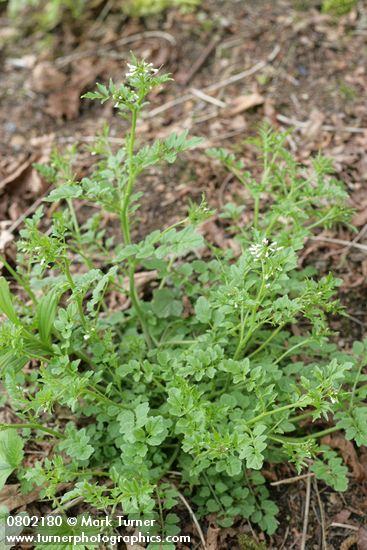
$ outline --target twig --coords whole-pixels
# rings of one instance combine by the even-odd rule
[[[322,535],[322,550],[327,550],[326,529],[325,520],[325,516],[323,504],[321,500],[320,494],[316,478],[314,478],[313,483],[314,481],[314,486],[317,498],[320,514],[321,531]]]
[[[193,88],[190,89],[190,90],[192,94],[196,97],[214,105],[218,107],[223,108],[227,107],[226,103],[207,94],[197,89]]]
[[[284,536],[283,541],[279,549],[279,550],[283,550],[283,549],[285,546],[286,541],[287,541],[290,529],[289,524],[286,529],[285,535]]]
[[[307,478],[306,487],[306,492],[305,509],[303,527],[302,537],[301,541],[300,550],[305,550],[306,548],[306,542],[308,525],[309,515],[310,502],[311,490],[311,476]]]
[[[220,41],[221,37],[217,36],[212,40],[202,52],[199,56],[196,61],[191,68],[188,73],[178,80],[179,84],[187,85],[201,68],[204,64],[210,55],[216,48]]]
[[[274,482],[270,483],[271,486],[278,486],[284,484],[290,484],[298,481],[303,479],[307,479],[311,477],[314,477],[315,473],[310,472],[309,473],[284,479]]]
[[[323,241],[335,244],[339,244],[350,248],[357,248],[366,252],[367,252],[367,245],[363,245],[358,243],[332,238],[320,236],[310,236],[309,239],[312,240]]]
[[[280,51],[279,45],[276,45],[275,47],[266,59],[261,61],[257,63],[252,67],[215,84],[213,84],[205,88],[206,91],[215,91],[222,88],[239,81],[252,75],[264,68],[277,57]]]
[[[71,508],[84,501],[84,497],[83,496],[79,496],[61,506],[63,511],[64,510],[67,510]],[[50,515],[54,515],[59,513],[60,511],[57,507],[56,509],[51,511],[50,514]]]
[[[330,132],[336,132],[338,131],[352,133],[363,133],[367,132],[367,128],[356,127],[348,126],[344,126],[340,127],[331,125],[322,125],[321,128],[322,130]],[[300,121],[294,118],[285,116],[281,114],[277,114],[276,117],[277,120],[285,124],[300,128],[307,128],[309,124],[307,121]]]
[[[158,30],[152,30],[150,31],[146,31],[128,36],[121,39],[106,47],[98,49],[93,49],[81,51],[77,51],[65,56],[60,57],[55,60],[55,64],[61,67],[73,61],[87,57],[96,56],[100,57],[110,50],[116,48],[116,46],[124,46],[141,39],[160,38],[169,42],[172,46],[176,46],[176,39],[170,34],[166,32]]]
[[[202,544],[203,550],[206,550],[206,543],[205,538],[199,523],[195,515],[195,514],[190,505],[186,499],[177,489],[178,488],[173,485],[171,486],[174,487],[177,492],[178,496],[183,503],[187,509],[194,523],[199,535]]]
[[[335,527],[340,528],[347,529],[355,531],[358,531],[359,529],[360,528],[349,524],[345,524],[336,522],[332,522],[334,523],[331,523],[330,527]]]
[[[358,234],[357,234],[351,242],[346,246],[346,250],[343,253],[341,257],[339,262],[339,266],[341,266],[344,262],[348,253],[349,248],[351,248],[355,243],[359,242],[362,237],[364,236],[367,231],[367,224],[365,224]]]
[[[361,321],[357,318],[349,314],[345,314],[346,317],[354,322],[360,326],[365,327],[365,323]]]
[[[73,136],[61,136],[56,139],[60,143],[75,143],[75,141],[81,142],[94,143],[96,140],[96,136],[90,136],[86,135],[88,136],[81,136],[77,137]],[[108,142],[114,143],[120,145],[124,145],[126,142],[126,140],[122,138],[118,138],[110,136],[109,136],[108,140],[110,141]]]
[[[252,67],[244,71],[217,83],[211,85],[203,89],[204,92],[212,92],[220,89],[254,74],[264,68],[276,58],[280,51],[280,47],[277,45],[265,60],[263,60],[257,63]],[[150,111],[146,116],[146,118],[151,118],[175,106],[192,99],[193,94],[189,93],[168,102]]]
[[[17,229],[28,216],[34,212],[43,201],[45,197],[46,197],[50,190],[50,188],[49,188],[46,193],[34,201],[34,203],[23,212],[12,224],[8,229],[9,232],[12,233]]]

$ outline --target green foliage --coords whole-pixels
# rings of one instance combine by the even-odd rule
[[[357,0],[323,0],[322,9],[323,12],[334,16],[341,16],[346,14],[350,12],[355,5],[357,4]]]
[[[137,142],[136,125],[150,91],[170,80],[169,75],[160,74],[150,63],[132,58],[124,84],[101,84],[85,96],[91,100],[113,101],[118,115],[131,122],[123,147],[115,152],[110,145],[107,129],[92,147],[97,156],[93,174],[76,181],[72,167],[73,151],[54,155],[50,168],[40,168],[56,186],[45,201],[59,203],[45,231],[42,208],[26,221],[18,245],[17,281],[30,299],[21,301],[11,294],[7,280],[0,279],[0,310],[7,318],[0,328],[0,366],[4,367],[2,380],[11,405],[26,429],[52,440],[52,456],[23,473],[23,491],[42,485],[42,496],[60,507],[76,497],[100,510],[121,506],[126,514],[154,514],[163,533],[177,532],[179,519],[173,510],[179,500],[171,472],[180,470],[180,491],[187,494],[199,517],[214,513],[220,525],[229,526],[242,516],[270,534],[277,529],[277,510],[260,472],[264,462],[292,461],[299,472],[309,463],[316,476],[339,491],[346,489],[346,468],[334,451],[317,443],[320,436],[341,429],[359,445],[366,443],[366,342],[355,343],[352,354],[341,353],[329,340],[328,314],[342,311],[333,294],[339,282],[330,275],[315,278],[314,271],[298,269],[298,255],[313,230],[349,221],[344,188],[333,176],[332,162],[319,155],[307,171],[298,165],[285,146],[286,136],[263,126],[255,142],[263,172],[257,180],[231,152],[214,148],[207,153],[225,165],[245,188],[246,204],[254,206],[252,223],[242,224],[242,205],[227,204],[222,215],[238,243],[239,255],[208,245],[200,232],[200,222],[213,215],[204,198],[199,205],[190,205],[187,216],[172,226],[156,230],[134,243],[130,237],[141,195],[133,190],[140,174],[156,164],[175,162],[176,156],[201,142],[183,132],[141,147]],[[74,200],[93,202],[99,212],[82,225],[76,218]],[[146,294],[139,294],[135,281],[139,270],[149,271],[153,282]],[[100,223],[106,210],[120,222],[120,239]],[[6,430],[7,438],[12,437],[17,460],[8,460],[12,471],[21,461],[18,435]],[[127,307],[122,311],[110,310],[110,293],[123,295]],[[68,423],[54,427],[56,407],[67,411]],[[317,432],[311,422],[327,417],[330,428]],[[60,498],[56,496],[59,485],[66,482],[73,487]],[[300,327],[295,335],[290,330],[290,324]],[[33,369],[22,369],[31,360]]]
[[[168,8],[175,7],[187,10],[193,9],[201,4],[201,0],[128,0],[124,2],[122,9],[127,15],[140,16],[145,16],[162,12],[163,11]]]
[[[28,9],[32,10],[35,23],[46,30],[54,28],[57,25],[62,21],[66,14],[70,16],[74,19],[80,18],[87,8],[88,4],[88,0],[8,0],[8,12],[11,18],[17,18],[24,10]]]
[[[348,470],[346,466],[342,464],[342,460],[334,451],[327,447],[321,446],[319,450],[321,451],[323,460],[318,459],[314,461],[311,467],[311,471],[315,473],[317,478],[324,481],[337,491],[342,492],[346,490],[348,486],[347,474]]]
[[[0,431],[0,489],[3,488],[7,479],[14,470],[19,466],[23,459],[23,443],[22,438],[18,435],[16,431],[10,429],[6,430]]]
[[[51,30],[67,18],[71,19],[78,20],[87,15],[91,8],[96,8],[103,0],[95,0],[92,5],[88,0],[8,0],[7,6],[9,16],[15,20],[26,10],[30,13],[32,21],[43,30]],[[122,0],[120,4],[123,13],[129,16],[142,17],[160,13],[170,8],[178,8],[185,11],[195,9],[201,2],[201,0]]]

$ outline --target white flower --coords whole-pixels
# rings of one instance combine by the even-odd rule
[[[126,72],[126,77],[129,78],[140,75],[141,76],[150,76],[156,74],[159,70],[155,68],[154,67],[152,63],[148,63],[143,60],[137,65],[127,63],[128,69],[127,74]]]
[[[261,244],[254,244],[249,247],[249,251],[251,255],[258,259],[259,258],[260,258],[262,254],[263,248]]]

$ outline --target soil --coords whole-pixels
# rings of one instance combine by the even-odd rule
[[[356,231],[342,226],[326,231],[307,243],[301,262],[315,265],[323,274],[331,270],[342,279],[340,298],[349,317],[331,320],[341,346],[349,348],[353,339],[366,337],[367,259],[367,4],[363,0],[348,14],[336,20],[321,13],[320,2],[311,0],[205,0],[195,13],[184,14],[174,11],[142,20],[125,18],[114,2],[101,3],[92,19],[85,17],[76,23],[65,21],[49,32],[42,30],[30,33],[25,24],[27,20],[9,21],[4,8],[0,15],[0,253],[14,262],[14,241],[25,217],[37,208],[48,186],[32,168],[32,162],[47,162],[53,147],[62,149],[77,143],[76,169],[79,176],[87,174],[95,161],[89,150],[94,137],[108,122],[117,147],[124,133],[125,124],[110,107],[79,100],[81,93],[94,88],[95,81],[122,80],[130,50],[171,72],[175,81],[151,99],[150,112],[139,126],[139,139],[141,143],[183,128],[206,139],[203,148],[188,153],[175,165],[150,172],[138,185],[145,195],[135,231],[136,237],[173,222],[185,211],[189,200],[198,200],[203,192],[214,208],[243,197],[241,188],[204,155],[204,147],[220,145],[231,148],[244,158],[249,169],[256,169],[256,156],[245,140],[254,134],[259,123],[266,119],[276,128],[295,128],[288,139],[290,148],[299,161],[307,166],[312,155],[320,151],[334,159],[338,177],[345,182],[349,193]],[[367,453],[365,449],[350,449],[340,434],[333,444],[343,453],[349,453],[350,485],[346,493],[337,493],[312,479],[306,549],[367,549],[364,525],[367,511]],[[210,517],[203,527],[211,537],[210,550],[240,548],[237,534],[248,534],[269,548],[285,549],[300,548],[305,512],[305,498],[308,479],[299,479],[291,483],[271,486],[272,495],[280,509],[280,528],[274,536],[268,537],[246,523],[216,532]],[[271,484],[296,475],[290,464],[264,471]],[[210,229],[213,241],[223,238],[223,227],[216,225]],[[244,71],[249,73],[233,83],[229,78]],[[187,516],[187,529],[196,538],[196,532]],[[87,217],[91,210],[80,208],[78,215]],[[215,91],[209,87],[222,81]]]

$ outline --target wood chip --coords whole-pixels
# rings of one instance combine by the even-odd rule
[[[248,110],[252,108],[263,104],[265,100],[263,96],[257,93],[253,93],[248,95],[238,97],[232,100],[229,107],[228,114],[232,116],[243,112]]]

